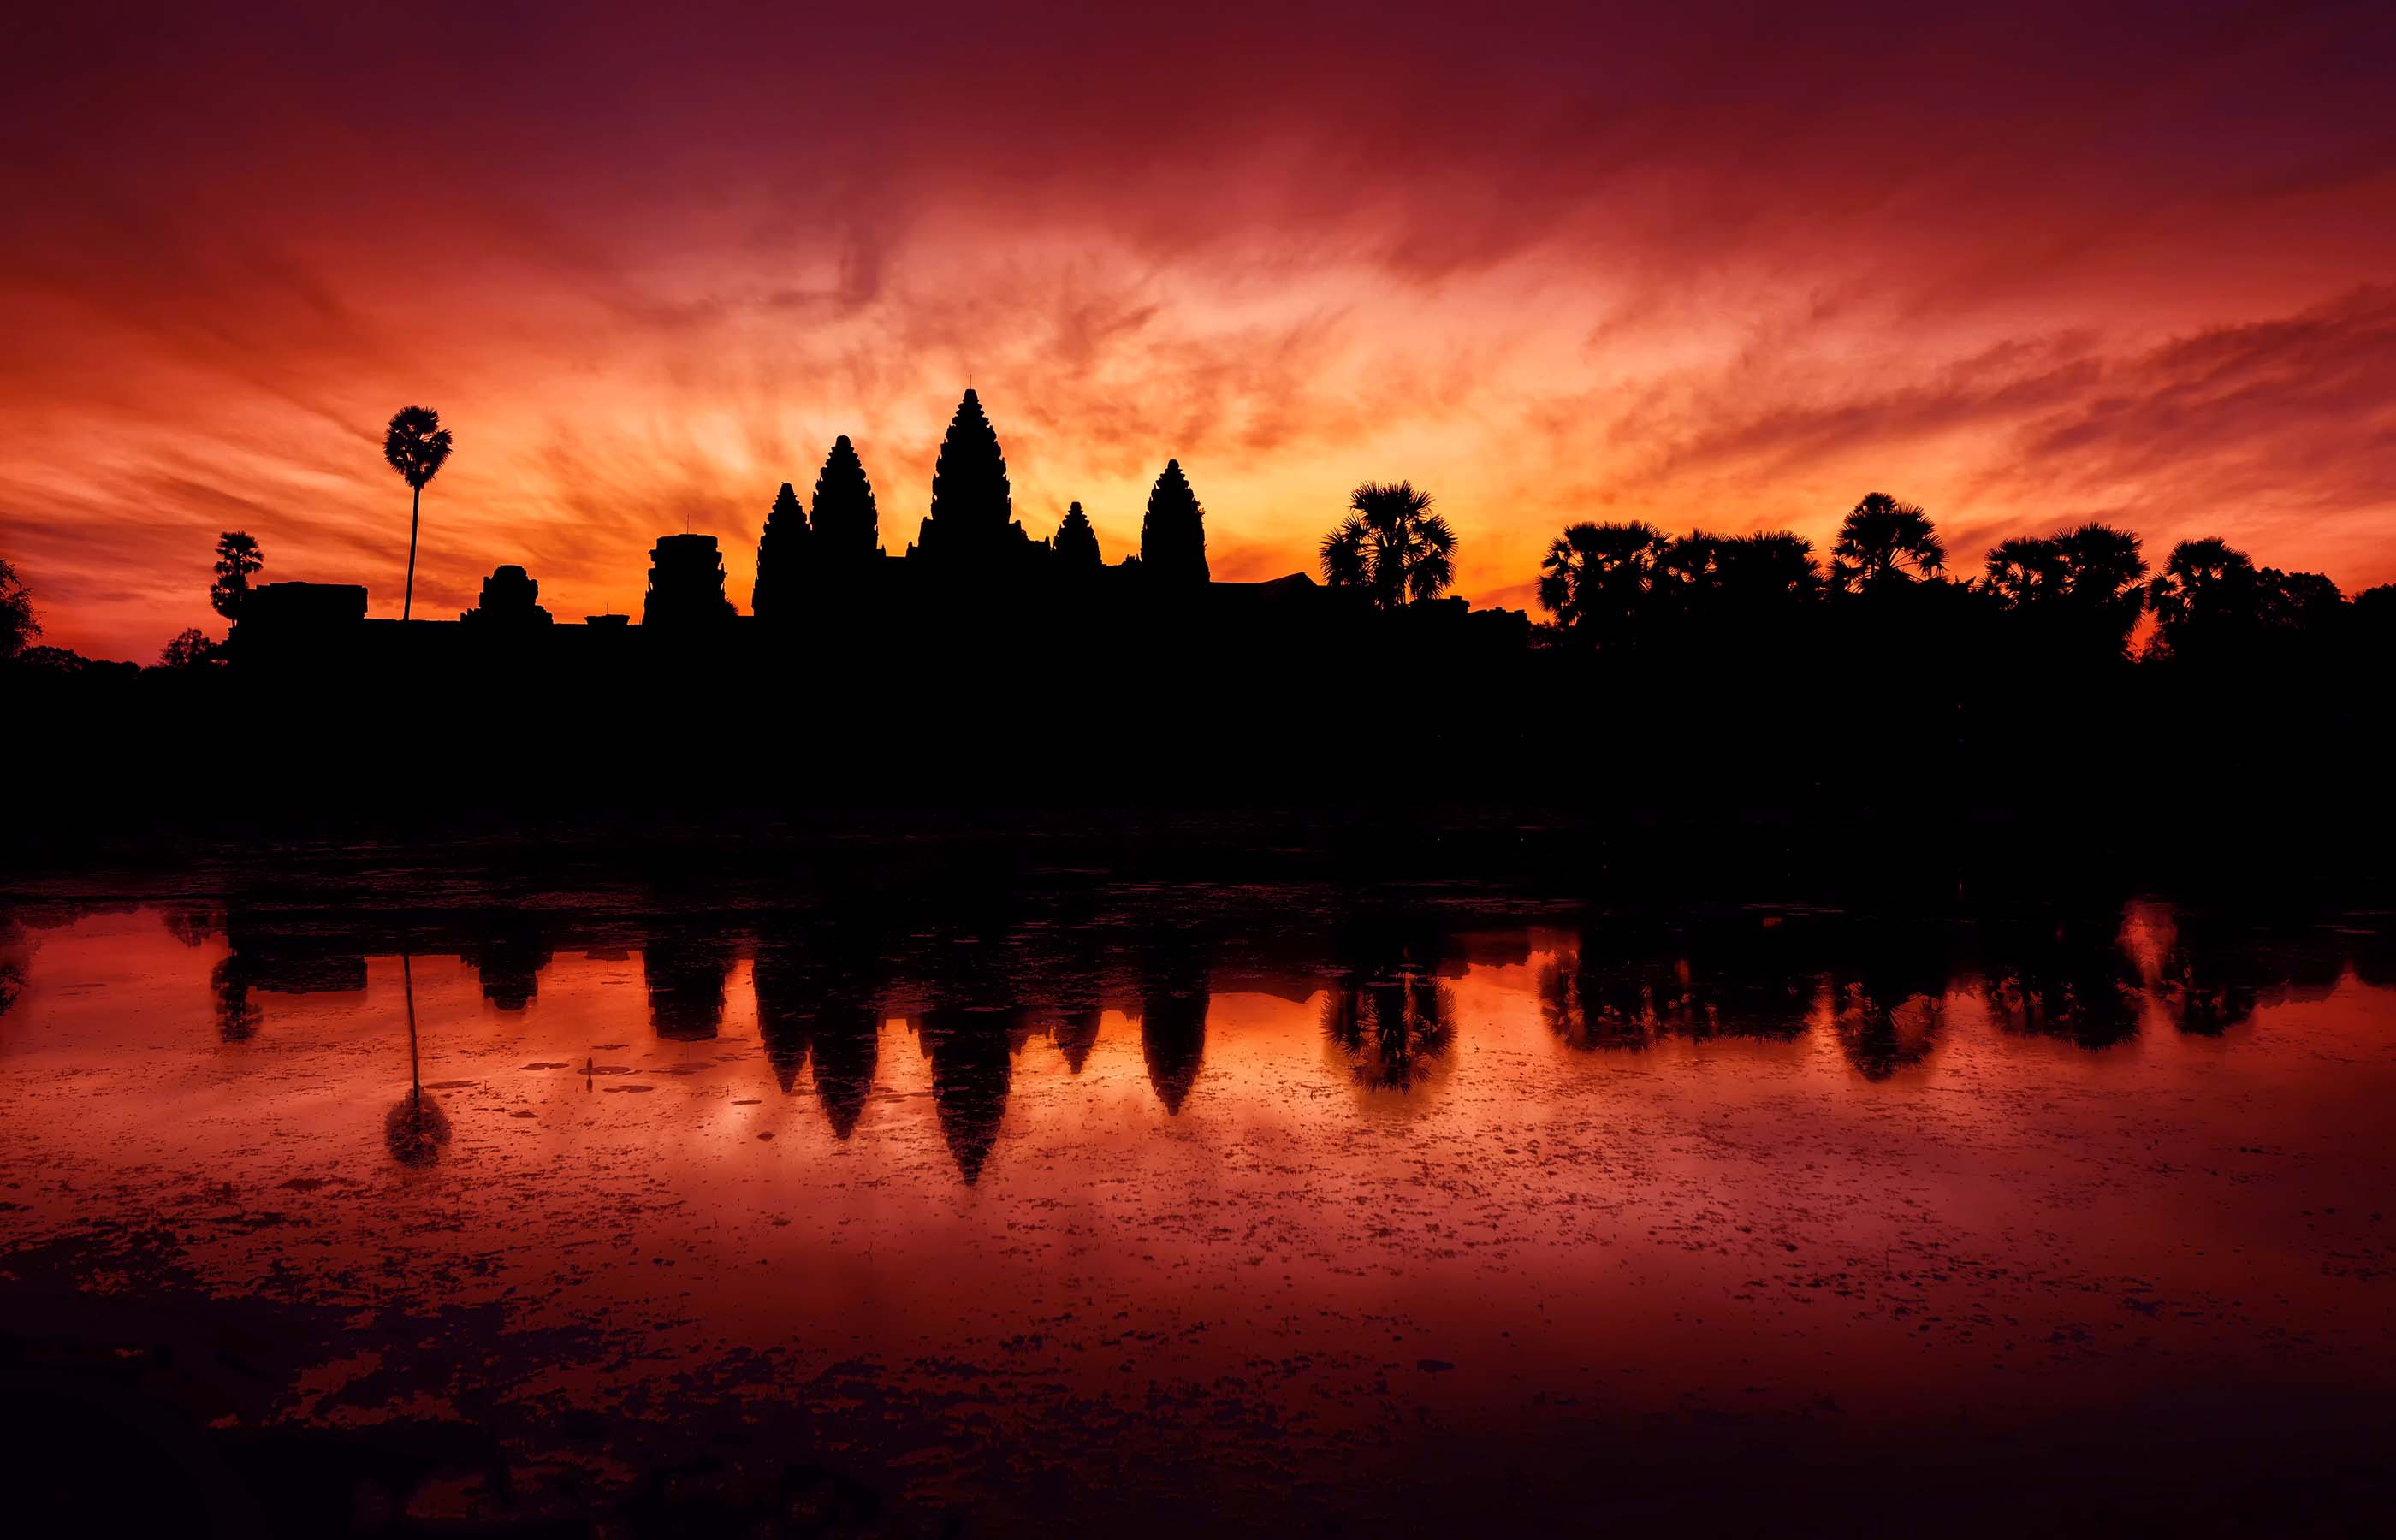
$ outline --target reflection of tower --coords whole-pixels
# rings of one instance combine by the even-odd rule
[[[966,1185],[974,1186],[996,1141],[1011,1083],[1012,1051],[1023,1029],[1018,1012],[939,1009],[914,1023],[930,1059],[937,1117],[944,1138]]]
[[[735,961],[730,941],[712,933],[659,932],[642,949],[643,965],[654,1029],[659,1037],[678,1041],[699,1041],[715,1037],[725,1007],[726,983]]]
[[[660,536],[651,553],[652,563],[643,617],[644,625],[674,627],[703,626],[729,619],[736,612],[724,591],[725,578],[715,536],[691,534]]]
[[[877,1011],[868,1006],[829,1003],[819,1013],[812,1040],[813,1075],[817,1097],[835,1135],[844,1140],[851,1135],[872,1094],[877,1066],[880,1020]]]
[[[537,922],[525,915],[511,912],[493,918],[486,930],[460,947],[463,960],[478,971],[484,998],[498,1009],[513,1012],[525,1010],[537,996],[539,975],[550,965],[552,955]]]
[[[1079,1076],[1098,1037],[1101,1024],[1101,1010],[1094,1007],[1066,1011],[1051,1023],[1051,1037],[1064,1056],[1071,1072]]]
[[[1145,993],[1141,1002],[1141,1035],[1143,1054],[1152,1089],[1168,1113],[1178,1115],[1195,1081],[1203,1062],[1208,996],[1203,985],[1193,992]]]

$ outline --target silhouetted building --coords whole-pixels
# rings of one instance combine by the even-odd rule
[[[278,636],[339,627],[365,619],[368,594],[365,586],[288,581],[259,585],[247,591],[237,630],[246,639],[272,632]]]
[[[1075,500],[1070,506],[1051,544],[1061,568],[1075,572],[1094,570],[1102,565],[1100,548],[1093,527],[1081,504]]]
[[[836,577],[881,559],[877,508],[872,488],[857,451],[846,435],[840,435],[829,454],[814,488],[811,554],[816,571]]]
[[[521,565],[502,564],[483,581],[479,605],[459,615],[460,621],[480,625],[514,627],[545,626],[552,623],[550,612],[537,604],[539,585]]]
[[[930,510],[908,554],[985,577],[988,565],[1029,551],[1032,542],[1012,516],[1011,490],[1000,445],[975,391],[965,391],[946,434],[935,470]]]
[[[799,500],[792,483],[782,483],[760,535],[751,614],[762,617],[778,616],[781,604],[795,597],[809,567],[811,531],[806,510]]]
[[[715,536],[684,534],[660,537],[651,553],[651,565],[643,617],[644,626],[702,628],[727,622],[737,613],[724,592],[725,578]]]
[[[1181,586],[1203,586],[1209,578],[1205,545],[1204,512],[1178,459],[1169,461],[1151,490],[1142,525],[1140,563],[1148,580]]]

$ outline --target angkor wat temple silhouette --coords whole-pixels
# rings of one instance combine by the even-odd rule
[[[562,626],[539,602],[539,584],[521,564],[501,564],[484,580],[478,603],[453,622],[369,619],[365,585],[288,581],[261,584],[247,594],[231,647],[236,662],[325,667],[332,657],[470,657],[534,646],[554,667],[617,657],[624,649],[739,647],[773,632],[873,628],[925,633],[962,626],[972,631],[1005,616],[1049,624],[1077,617],[1108,623],[1119,637],[1168,612],[1184,623],[1218,622],[1250,631],[1320,625],[1362,609],[1364,595],[1324,588],[1303,570],[1260,583],[1215,581],[1207,564],[1204,510],[1178,460],[1168,461],[1148,498],[1138,551],[1107,564],[1086,514],[1073,502],[1054,537],[1034,538],[1017,519],[1002,446],[976,391],[965,391],[938,455],[928,511],[901,556],[884,551],[875,492],[850,438],[837,438],[806,500],[784,482],[760,533],[755,584],[745,616],[729,594],[718,537],[699,532],[660,535],[652,549],[639,625],[610,612]],[[1519,644],[1529,625],[1521,611],[1471,611],[1461,598],[1425,606],[1417,625],[1444,622]]]

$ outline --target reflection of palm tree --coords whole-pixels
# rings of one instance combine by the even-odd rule
[[[230,1044],[249,1040],[262,1023],[262,1014],[249,999],[249,971],[236,948],[216,964],[211,973],[211,985],[215,999],[216,1019],[220,1040]]]
[[[411,1089],[385,1118],[386,1145],[393,1159],[402,1165],[415,1167],[432,1164],[452,1136],[448,1121],[435,1101],[425,1095],[421,1085],[417,1026],[413,1008],[412,970],[409,955],[403,950],[403,977],[411,1065]]]
[[[1919,506],[1901,502],[1887,494],[1875,492],[1865,497],[1846,517],[1832,548],[1831,576],[1835,586],[1856,592],[1884,582],[1912,579],[1937,574],[1944,567],[1944,548],[1930,519]]]
[[[1898,1070],[1923,1062],[1931,1053],[1945,1024],[1944,995],[1928,993],[1876,992],[1875,983],[1857,979],[1831,989],[1831,1026],[1848,1063],[1869,1081],[1885,1081]]]
[[[384,451],[387,463],[408,483],[412,490],[410,543],[403,607],[403,620],[408,619],[412,604],[412,584],[417,549],[422,489],[443,466],[452,450],[452,434],[440,426],[436,410],[411,405],[395,413],[388,424]]]
[[[2069,924],[2033,923],[2016,936],[1996,932],[2015,956],[1984,971],[1984,991],[1989,1009],[2003,1030],[2064,1038],[2093,1051],[2128,1041],[2137,1033],[2140,996],[2117,929],[2088,933]]]
[[[1418,1085],[1451,1047],[1454,1038],[1452,990],[1427,970],[1403,962],[1395,968],[1368,976],[1346,975],[1334,983],[1324,1000],[1323,1023],[1326,1038],[1349,1057],[1353,1079],[1367,1090],[1391,1089],[1404,1093]]]
[[[1535,981],[1542,1019],[1549,1030],[1576,1051],[1645,1047],[1660,1028],[1652,987],[1585,965],[1581,953],[1564,950],[1542,964]]]
[[[1431,496],[1404,481],[1393,485],[1365,483],[1351,491],[1350,516],[1321,541],[1321,568],[1329,586],[1362,589],[1383,609],[1437,597],[1453,582],[1454,533],[1442,516],[1429,512]]]

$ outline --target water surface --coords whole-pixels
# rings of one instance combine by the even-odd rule
[[[2317,1522],[2381,1500],[2396,1357],[2389,1302],[2396,951],[2378,916],[2240,921],[2157,903],[1928,922],[1762,908],[1658,920],[1444,895],[1369,905],[1250,890],[1121,894],[936,921],[688,905],[292,909],[199,904],[22,907],[9,947],[18,997],[0,1017],[0,1294],[29,1372],[69,1380],[105,1361],[122,1398],[188,1420],[194,1503],[337,1504],[343,1513],[484,1528],[688,1508],[813,1526],[1012,1532],[1062,1520],[1166,1529],[1670,1520],[1690,1528],[1839,1528],[1871,1514],[1972,1528],[2045,1519]]]

